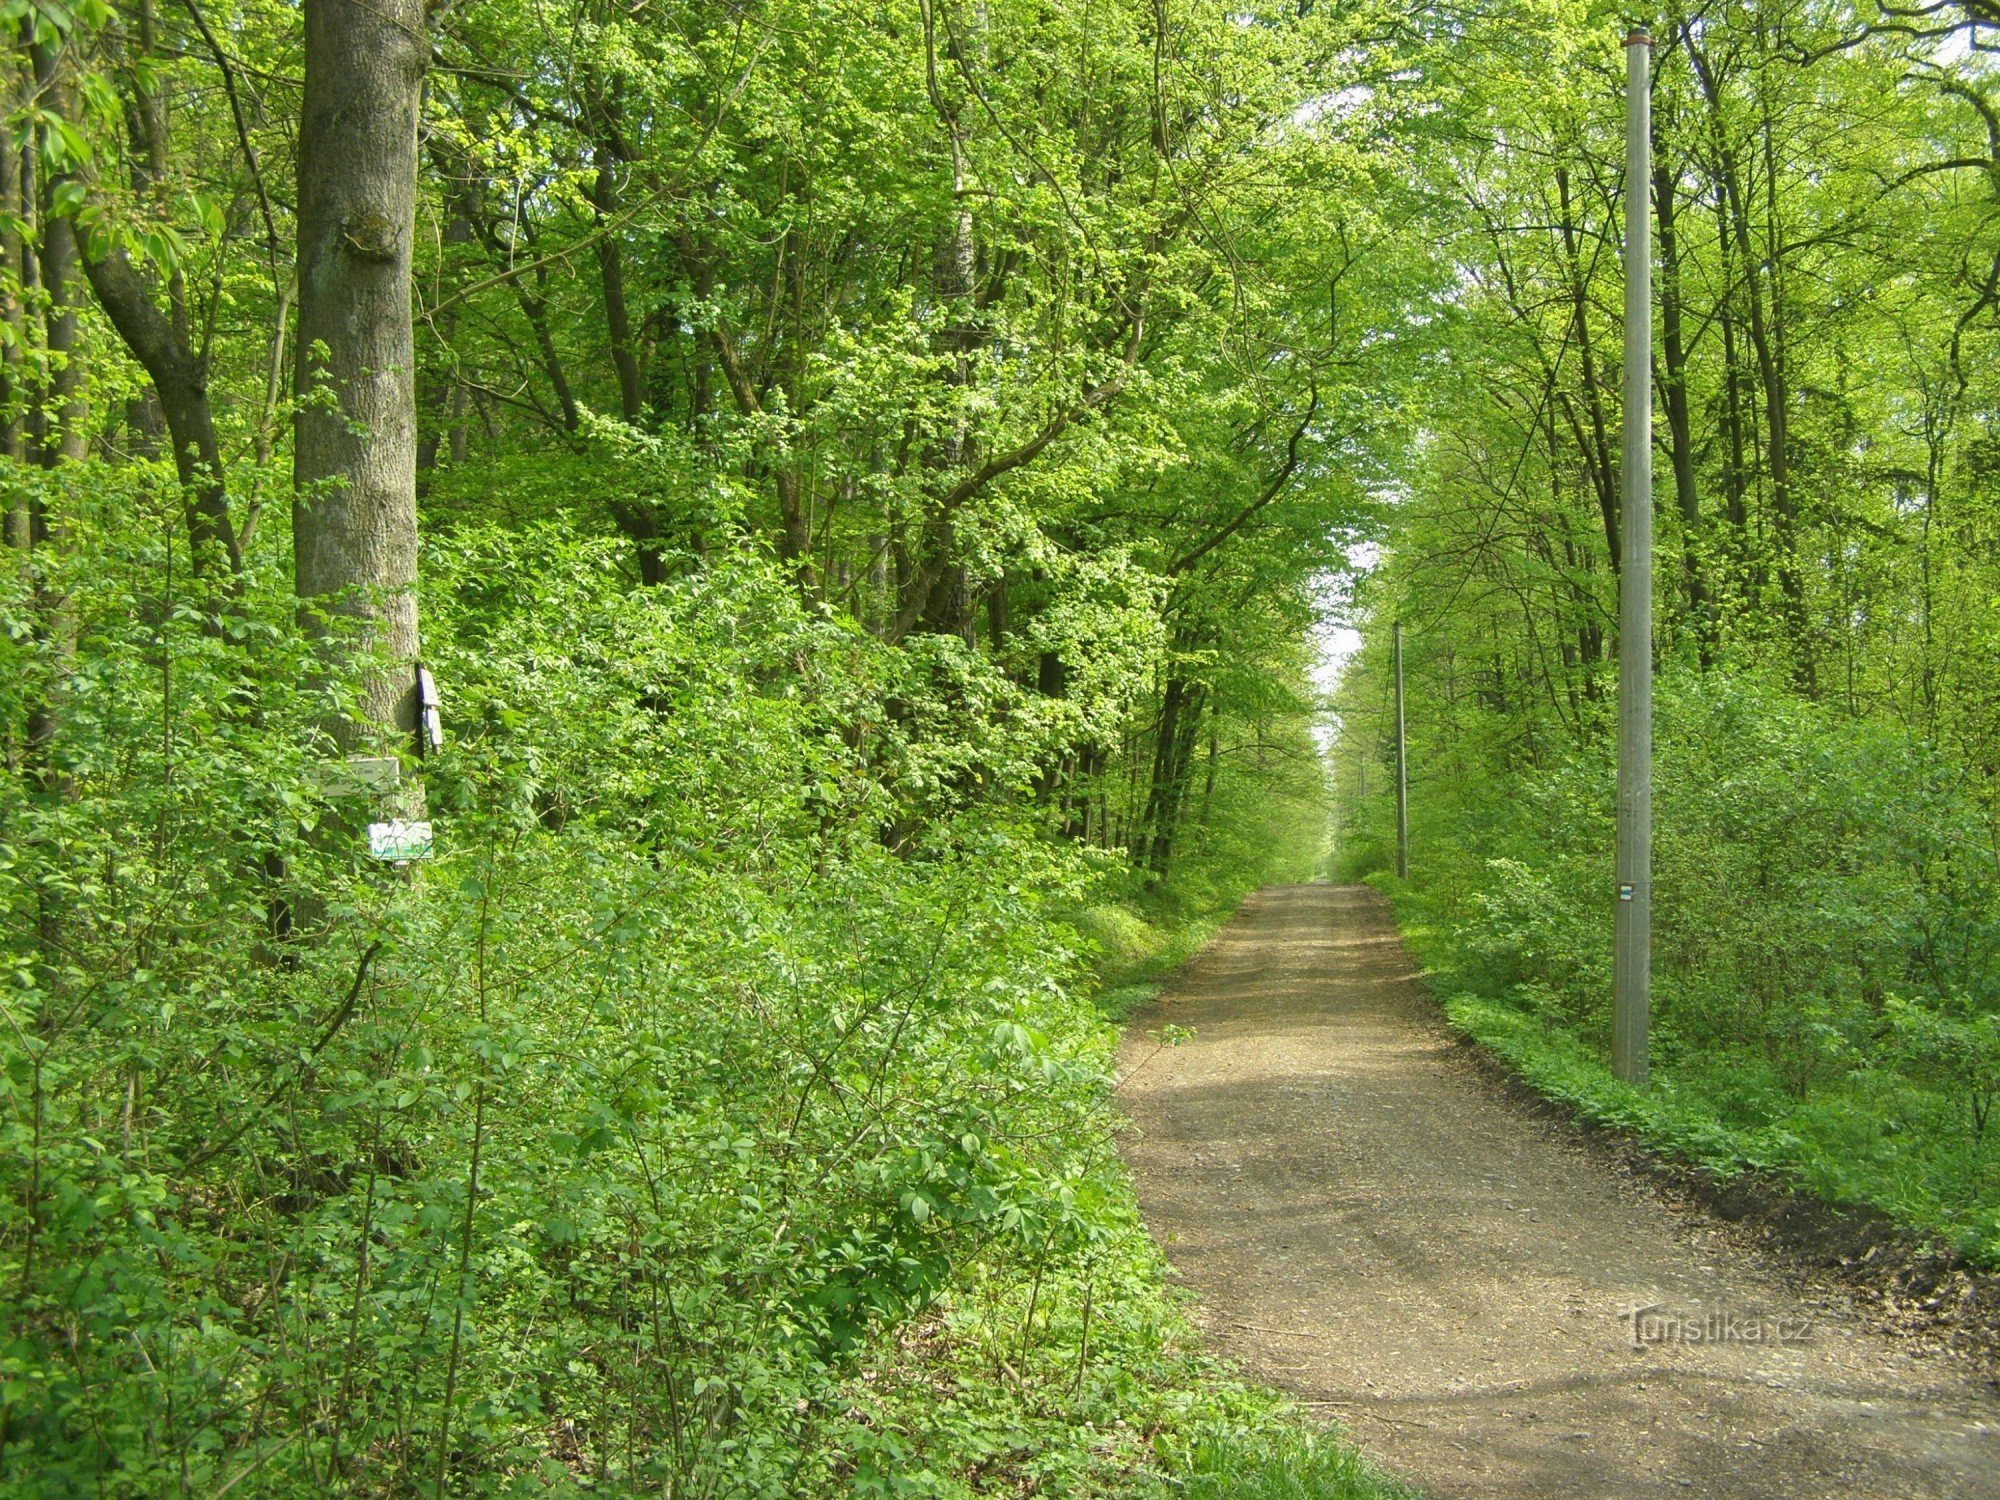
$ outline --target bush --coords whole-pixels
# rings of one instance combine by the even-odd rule
[[[804,608],[775,569],[737,562],[634,594],[602,544],[469,528],[431,544],[426,657],[445,693],[448,748],[423,766],[438,855],[408,877],[366,860],[354,805],[322,790],[323,722],[341,690],[317,671],[276,580],[256,579],[238,602],[177,595],[157,547],[94,537],[89,572],[0,583],[68,594],[68,641],[8,634],[10,709],[61,690],[45,777],[0,782],[0,931],[7,1027],[0,1035],[0,1489],[23,1495],[549,1493],[968,1495],[991,1472],[1125,1489],[1180,1461],[1138,1434],[1175,1434],[1235,1403],[1260,1433],[1284,1420],[1205,1362],[1171,1303],[1111,1145],[1111,1030],[1086,998],[1093,952],[1143,965],[1164,936],[1117,905],[1102,870],[1020,811],[1043,744],[1019,687],[953,641],[904,652]]]
[[[1841,719],[1755,679],[1677,672],[1661,677],[1656,719],[1653,1093],[1642,1098],[1612,1085],[1601,1064],[1609,1039],[1613,765],[1601,740],[1537,766],[1493,767],[1461,805],[1442,787],[1426,799],[1415,888],[1399,894],[1406,923],[1446,987],[1485,998],[1453,1002],[1458,1022],[1521,1068],[1538,1087],[1712,1165],[1775,1165],[1829,1195],[1870,1202],[1990,1259],[1993,1187],[1986,1125],[1997,1079],[1990,1044],[2000,1017],[2000,908],[1978,803],[1943,756],[1894,732]]]

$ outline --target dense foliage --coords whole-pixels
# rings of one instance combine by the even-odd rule
[[[319,793],[310,757],[327,687],[244,687],[243,644],[313,682],[284,593],[247,588],[225,633],[171,598],[169,539],[97,537],[63,590],[73,631],[55,740],[62,795],[7,794],[6,909],[51,924],[61,945],[16,947],[6,1157],[10,1196],[6,1471],[35,1494],[219,1489],[530,1491],[587,1483],[681,1493],[955,1493],[967,1477],[1135,1476],[1267,1419],[1190,1353],[1117,1169],[1106,1092],[1109,1030],[1084,1001],[1080,913],[1126,889],[1117,867],[1048,839],[1030,796],[1044,725],[996,666],[951,640],[911,653],[806,606],[774,565],[718,560],[695,578],[633,591],[614,543],[543,528],[456,530],[426,554],[435,669],[453,684],[453,745],[425,769],[445,851],[412,880],[357,860],[342,801]],[[324,909],[325,936],[273,952],[271,859]]]
[[[1562,85],[1501,36],[1481,34],[1476,108],[1439,128],[1429,148],[1452,187],[1432,207],[1459,273],[1423,390],[1427,405],[1367,599],[1368,643],[1344,690],[1343,813],[1352,868],[1391,866],[1386,673],[1390,622],[1405,621],[1410,684],[1412,879],[1403,907],[1466,1024],[1561,1093],[1727,1169],[1747,1162],[1785,1170],[1833,1197],[1876,1204],[1987,1259],[2000,1254],[2000,1045],[1999,764],[1994,685],[1996,339],[1994,93],[1981,6],[1900,12],[1792,1],[1666,12],[1655,29],[1657,475],[1656,1086],[1644,1096],[1611,1084],[1601,1065],[1609,1031],[1617,557],[1621,58],[1612,32],[1557,24]]]
[[[1311,734],[1315,622],[1351,598],[1368,624],[1334,754],[1346,861],[1379,865],[1387,823],[1382,645],[1392,618],[1409,622],[1418,856],[1406,912],[1470,997],[1457,1013],[1546,1081],[1717,1158],[1778,1164],[1991,1253],[1996,1241],[1995,741],[1996,114],[1987,5],[1723,4],[1658,25],[1661,532],[1660,1086],[1640,1100],[1601,1089],[1616,506],[1618,28],[1600,4],[801,3],[40,0],[10,7],[0,75],[0,1008],[0,1487],[22,1494],[1369,1494],[1355,1461],[1204,1361],[1167,1292],[1112,1149],[1111,1016],[1251,884],[1314,867],[1328,764]],[[426,814],[437,855],[409,868],[367,858],[366,823]],[[417,657],[443,695],[443,747],[419,731]]]
[[[1169,1294],[1114,1152],[1110,1024],[1090,996],[1160,968],[1252,882],[1310,869],[1322,828],[1307,629],[1397,433],[1370,371],[1397,364],[1396,154],[1372,116],[1308,108],[1396,68],[1393,17],[1211,6],[439,5],[427,12],[415,231],[356,212],[307,253],[307,204],[395,164],[355,122],[353,161],[327,164],[309,101],[338,6],[57,3],[14,8],[0,76],[0,482],[10,547],[0,603],[0,1490],[25,1494],[864,1494],[1377,1492],[1353,1459],[1205,1361]],[[422,661],[443,698],[441,750],[381,706],[411,699],[410,596],[376,544],[407,543],[399,501],[416,517]],[[358,349],[395,346],[399,308],[327,306],[328,265],[357,285],[387,266],[415,285],[415,370],[370,368]],[[437,854],[410,867],[369,860],[363,824],[424,814]]]

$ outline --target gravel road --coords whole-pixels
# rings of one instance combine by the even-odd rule
[[[1123,1139],[1148,1224],[1199,1301],[1201,1321],[1219,1352],[1342,1424],[1386,1466],[1438,1497],[1798,1497],[1803,1500],[2000,1497],[2000,1397],[1971,1367],[1919,1341],[1875,1330],[1832,1289],[1818,1288],[1583,1148],[1569,1127],[1521,1107],[1471,1064],[1442,1030],[1382,900],[1365,887],[1275,887],[1258,892],[1166,995],[1135,1017],[1121,1054],[1122,1096],[1135,1127]],[[1148,1036],[1168,1024],[1194,1029],[1194,1040],[1164,1049]]]

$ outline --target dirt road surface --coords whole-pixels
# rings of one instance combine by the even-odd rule
[[[1135,1017],[1122,1051],[1123,1097],[1135,1126],[1124,1139],[1147,1222],[1198,1299],[1206,1332],[1223,1355],[1345,1425],[1378,1460],[1438,1497],[1798,1497],[1804,1500],[2000,1497],[2000,1399],[1972,1368],[1915,1341],[1872,1330],[1833,1290],[1814,1290],[1699,1216],[1670,1206],[1486,1080],[1442,1031],[1382,900],[1366,887],[1276,887],[1258,893],[1163,998]],[[1194,1029],[1194,1040],[1164,1050],[1147,1036],[1168,1024]]]

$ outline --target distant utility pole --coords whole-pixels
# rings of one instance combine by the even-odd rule
[[[1397,816],[1397,873],[1399,879],[1407,880],[1409,876],[1409,850],[1407,772],[1407,750],[1404,703],[1403,636],[1402,624],[1399,619],[1393,625],[1393,656],[1395,719],[1396,800]]]
[[[1617,884],[1612,1061],[1616,1078],[1643,1085],[1648,1075],[1651,920],[1652,474],[1651,429],[1650,36],[1637,27],[1627,36],[1627,119],[1625,216],[1625,328],[1623,373],[1622,548],[1620,591],[1619,751],[1615,880]]]

